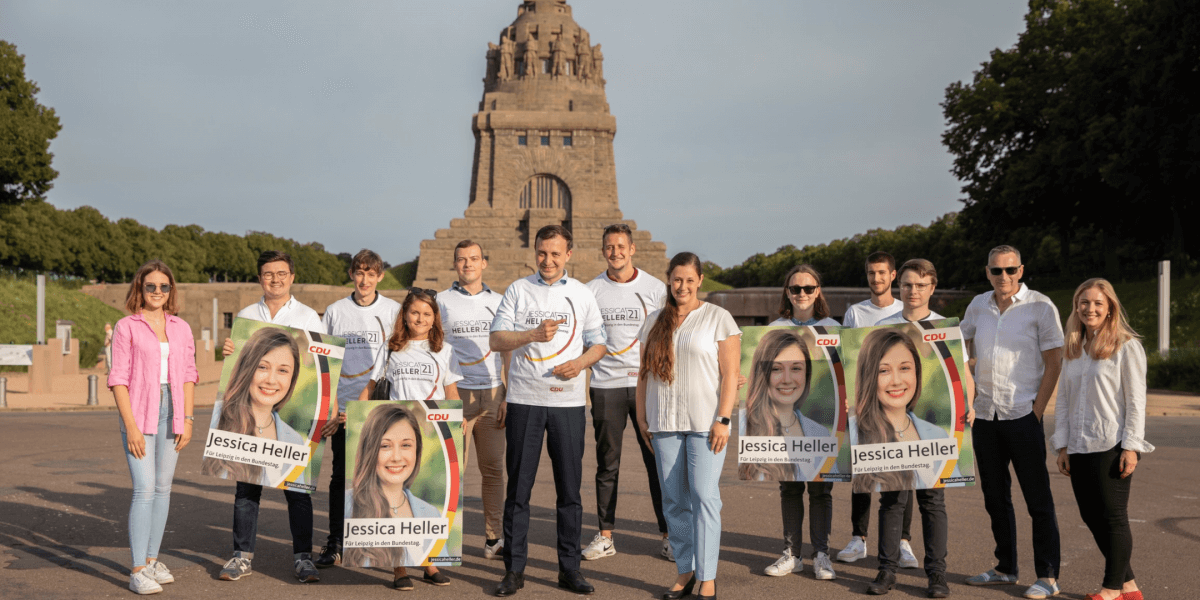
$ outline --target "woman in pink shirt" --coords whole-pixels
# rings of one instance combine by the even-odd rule
[[[191,439],[193,428],[193,393],[198,374],[195,363],[195,347],[190,326],[177,316],[177,296],[172,272],[166,264],[153,259],[138,269],[127,295],[126,308],[130,315],[117,322],[112,343],[112,363],[107,384],[113,392],[120,416],[122,437],[133,484],[133,492],[129,518],[129,534],[133,563],[129,588],[139,594],[162,592],[161,584],[174,581],[170,572],[157,558],[167,518],[171,485],[178,455]]]

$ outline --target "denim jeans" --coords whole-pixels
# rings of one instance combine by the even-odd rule
[[[694,571],[698,582],[716,579],[721,532],[721,502],[719,483],[727,448],[716,454],[709,447],[708,432],[659,432],[653,434],[653,443],[663,497],[663,510],[667,523],[670,542],[680,574]]]
[[[257,535],[257,523],[259,515],[260,499],[263,487],[259,485],[242,482],[237,482],[235,492],[233,538],[235,551],[253,554]],[[293,542],[293,554],[312,552],[313,524],[313,512],[311,495],[303,492],[283,490],[288,507],[289,525]]]
[[[937,573],[945,574],[948,542],[948,519],[945,507],[944,489],[915,489],[915,499],[921,514],[924,545],[923,565],[927,577]],[[880,492],[878,527],[879,531],[878,547],[879,569],[895,573],[899,565],[901,532],[903,513],[914,492],[910,491]]]
[[[161,400],[156,434],[144,434],[145,454],[143,458],[137,459],[128,451],[128,437],[123,421],[121,425],[122,442],[132,479],[132,500],[128,517],[130,545],[134,567],[145,567],[149,558],[157,558],[164,532],[169,509],[171,487],[178,456],[174,448],[174,436],[172,432],[173,407],[169,386],[164,383],[161,387]]]

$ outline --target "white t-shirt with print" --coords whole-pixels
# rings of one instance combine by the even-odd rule
[[[339,412],[344,413],[348,401],[357,400],[369,381],[377,363],[391,334],[401,306],[398,302],[377,293],[375,299],[370,305],[360,306],[352,296],[340,299],[329,306],[322,320],[328,333],[345,339],[345,354],[342,362],[337,394]]]
[[[489,338],[491,325],[502,298],[499,294],[486,287],[478,294],[470,295],[456,285],[437,294],[436,300],[439,306],[446,341],[452,346],[456,361],[464,378],[457,386],[466,389],[490,389],[501,385],[503,364],[501,353],[490,351]]]
[[[892,297],[892,302],[885,307],[877,307],[870,298],[848,307],[843,318],[843,326],[851,328],[872,326],[881,320],[902,311],[902,306],[898,300]]]
[[[615,282],[604,271],[586,285],[595,295],[604,324],[607,341],[606,355],[592,367],[591,388],[602,389],[636,387],[640,358],[640,343],[637,336],[648,314],[662,307],[667,291],[666,285],[660,280],[641,270],[635,270],[635,276],[628,282]]]
[[[391,383],[391,392],[388,400],[445,400],[445,386],[456,383],[463,378],[454,357],[452,347],[447,343],[443,343],[441,350],[435,353],[431,350],[428,340],[409,341],[403,349],[389,353],[385,350],[382,354],[371,377],[376,380],[384,374],[386,365],[386,373]]]
[[[911,321],[905,319],[902,312],[897,312],[897,313],[881,320],[875,323],[875,325],[886,325],[910,323]],[[928,321],[944,319],[945,317],[931,310],[929,315],[918,321]]]

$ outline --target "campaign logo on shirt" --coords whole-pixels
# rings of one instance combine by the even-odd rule
[[[569,329],[572,325],[571,320],[572,314],[568,312],[552,311],[538,311],[530,311],[525,314],[524,321],[525,325],[533,327],[540,326],[543,321],[549,320],[564,321],[560,325]]]
[[[455,335],[485,334],[490,332],[491,320],[462,320],[460,321],[452,321],[449,326],[448,333]]]
[[[382,343],[382,331],[348,331],[337,334],[346,340],[346,346],[358,348],[368,347]]]
[[[394,376],[401,377],[426,376],[434,376],[434,365],[429,363],[415,362],[395,362],[391,371]]]
[[[644,317],[644,312],[642,307],[635,307],[619,308],[600,308],[602,318],[606,325],[612,325],[624,323],[628,323],[640,325]]]

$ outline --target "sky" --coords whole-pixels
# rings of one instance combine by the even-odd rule
[[[239,234],[258,230],[348,253],[369,246],[394,265],[416,257],[420,242],[462,215],[468,203],[474,141],[469,123],[481,100],[486,47],[516,18],[519,0],[257,1],[253,2],[0,0],[0,38],[16,44],[26,61],[26,76],[40,85],[39,102],[56,110],[63,128],[51,146],[59,176],[46,199],[60,209],[93,205],[112,220],[129,217],[150,226],[198,224],[208,230]],[[939,141],[945,125],[940,106],[949,83],[969,80],[993,49],[1015,45],[1027,7],[1022,1],[854,1],[570,0],[576,20],[604,50],[608,100],[618,128],[615,144],[619,201],[624,215],[675,252],[689,250],[726,267],[785,245],[819,244],[878,228],[927,223],[961,207],[961,185],[950,173],[952,158]]]

